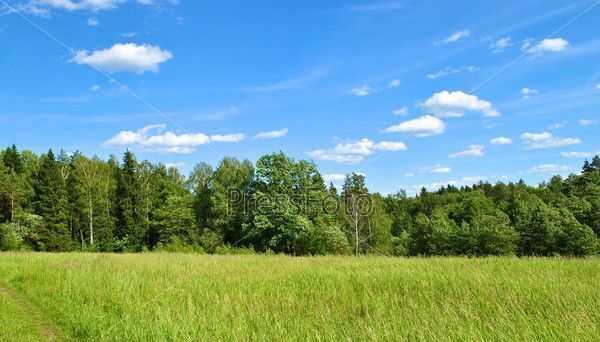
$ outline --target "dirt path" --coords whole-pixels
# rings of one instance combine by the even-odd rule
[[[21,295],[9,287],[0,283],[0,296],[4,300],[15,305],[12,306],[15,308],[17,317],[12,317],[12,320],[24,320],[23,326],[34,331],[28,331],[28,333],[40,337],[41,341],[67,341],[66,335],[62,333],[58,327],[52,322],[52,320]],[[13,336],[15,341],[21,340],[19,336]]]

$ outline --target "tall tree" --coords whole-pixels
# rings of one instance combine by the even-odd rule
[[[39,249],[51,251],[64,251],[70,249],[71,242],[68,229],[67,206],[67,199],[65,188],[64,179],[59,165],[51,149],[46,155],[42,155],[40,165],[35,184],[35,194],[34,205],[36,213],[42,217],[44,221],[44,225],[39,237],[40,241]]]

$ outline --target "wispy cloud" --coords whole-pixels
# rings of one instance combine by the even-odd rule
[[[254,135],[253,139],[258,140],[270,139],[284,137],[286,136],[288,132],[288,128],[283,128],[283,129],[271,131],[264,131]]]
[[[317,70],[309,73],[305,75],[275,83],[255,86],[247,87],[243,89],[249,92],[261,92],[284,91],[298,89],[308,87],[319,79],[326,75],[325,71]]]
[[[409,111],[407,107],[402,107],[397,109],[396,109],[392,111],[393,114],[399,116],[404,116],[408,115]]]
[[[590,126],[600,124],[600,120],[598,119],[581,119],[578,121],[581,126]]]
[[[493,145],[506,145],[511,144],[513,143],[512,139],[504,137],[496,137],[498,138],[491,139],[490,142]]]
[[[436,43],[438,44],[446,44],[459,41],[460,40],[471,36],[471,31],[467,29],[455,32],[449,36],[445,39],[439,42]]]
[[[477,67],[473,66],[465,66],[463,67],[448,67],[444,69],[442,69],[434,73],[433,73],[426,75],[426,77],[433,80],[444,77],[449,75],[461,73],[466,72],[475,72],[479,70]]]
[[[449,155],[450,158],[457,158],[476,157],[480,157],[484,156],[485,145],[470,145],[468,149],[463,151],[462,151],[452,154]]]
[[[530,168],[527,172],[528,173],[561,173],[566,172],[572,170],[572,167],[564,165],[552,164],[543,164],[541,165],[535,166]]]
[[[376,91],[369,86],[368,85],[365,85],[351,89],[348,93],[355,96],[362,97],[370,95]]]
[[[426,167],[421,168],[420,172],[423,173],[439,174],[444,173],[450,173],[451,171],[451,167],[443,165],[437,164],[437,165]]]
[[[512,41],[510,37],[505,37],[491,43],[490,46],[492,49],[493,53],[498,53],[502,52],[508,47],[513,45]]]

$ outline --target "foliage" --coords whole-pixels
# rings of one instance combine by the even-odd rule
[[[112,155],[107,162],[95,157],[89,158],[78,152],[68,154],[62,151],[56,157],[52,151],[38,156],[29,151],[20,151],[13,145],[0,152],[0,219],[3,249],[30,249],[40,251],[60,251],[137,252],[149,250],[177,252],[202,250],[211,253],[228,253],[242,251],[283,253],[293,255],[356,254],[377,254],[407,256],[461,255],[474,256],[504,255],[535,256],[567,255],[580,257],[600,253],[600,156],[585,163],[581,174],[563,178],[556,176],[536,187],[527,186],[524,182],[490,184],[485,182],[460,188],[450,185],[432,193],[424,189],[415,197],[408,197],[404,190],[385,196],[369,192],[364,175],[348,174],[340,192],[331,184],[327,187],[314,163],[304,160],[296,160],[280,152],[261,156],[254,165],[249,161],[226,157],[215,167],[200,162],[186,178],[175,168],[138,160],[131,151],[126,151],[121,162]]]

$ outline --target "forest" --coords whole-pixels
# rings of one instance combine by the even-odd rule
[[[131,151],[125,152],[122,161],[113,156],[107,161],[77,153],[68,154],[62,150],[57,156],[52,150],[39,156],[28,150],[19,150],[14,145],[2,151],[0,161],[0,250],[116,252],[139,252],[150,251],[216,253],[283,253],[291,255],[368,254],[403,256],[479,256],[502,255],[533,256],[586,256],[600,253],[600,156],[584,163],[581,174],[572,174],[566,178],[556,176],[537,186],[528,186],[524,182],[492,184],[485,182],[459,188],[449,185],[435,191],[423,190],[413,198],[402,191],[386,196],[367,190],[364,175],[348,174],[341,190],[325,183],[314,162],[293,159],[280,152],[263,156],[254,163],[225,156],[216,167],[203,163],[197,164],[189,175],[182,175],[177,168],[138,160]]]

